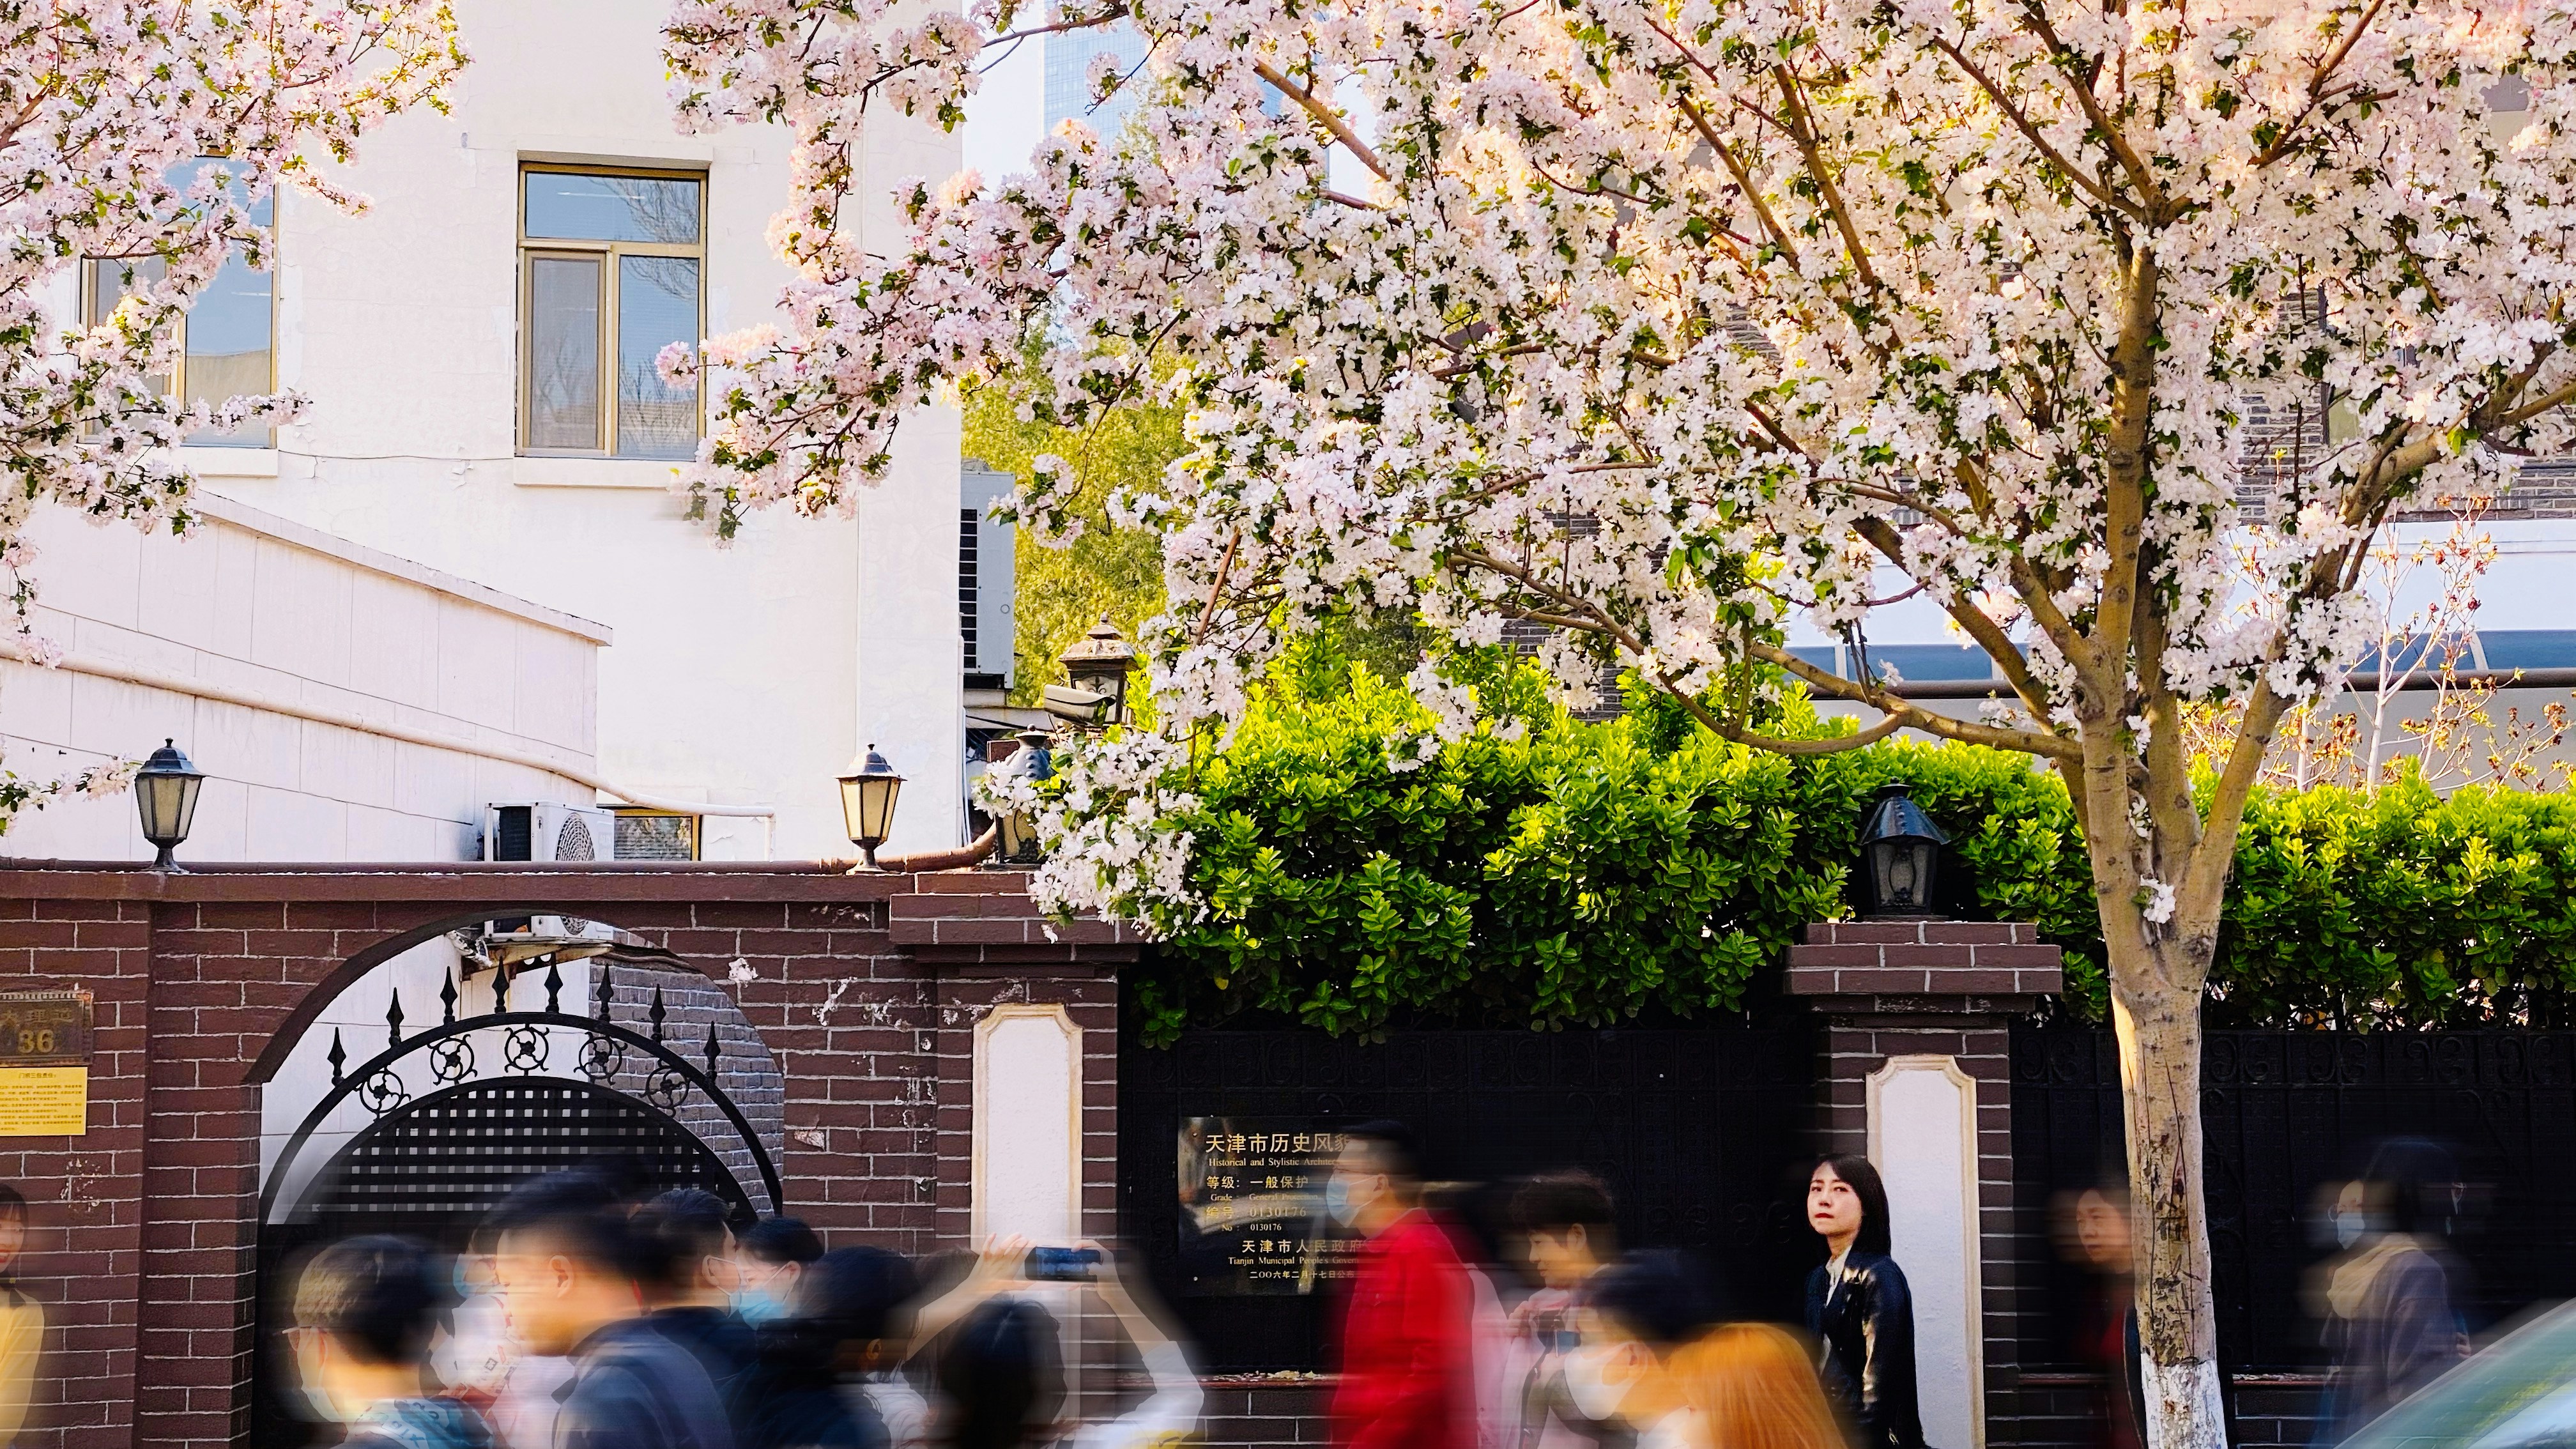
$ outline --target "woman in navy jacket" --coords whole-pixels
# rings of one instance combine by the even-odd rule
[[[1829,1245],[1829,1261],[1809,1275],[1806,1300],[1806,1326],[1821,1348],[1819,1369],[1826,1388],[1856,1429],[1860,1449],[1924,1449],[1917,1397],[1913,1318],[1908,1280],[1890,1255],[1887,1198],[1877,1170],[1862,1156],[1833,1156],[1817,1165],[1806,1195],[1808,1221]]]

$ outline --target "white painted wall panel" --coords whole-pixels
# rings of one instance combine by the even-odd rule
[[[1894,1057],[1868,1081],[1871,1157],[1887,1188],[1893,1253],[1912,1290],[1921,1419],[1930,1449],[1983,1449],[1982,1336],[1976,1227],[1975,1086],[1948,1057]]]

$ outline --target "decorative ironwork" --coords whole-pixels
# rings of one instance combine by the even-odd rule
[[[559,964],[554,957],[550,957],[547,975],[545,979],[546,991],[546,1013],[551,1014],[561,1014],[560,996],[563,984]]]
[[[578,1062],[584,1075],[594,1082],[604,1083],[613,1080],[623,1068],[624,1052],[616,1038],[594,1033],[587,1036]],[[614,986],[609,962],[603,957],[597,959],[594,978],[593,1007],[596,1019],[601,1022],[612,1022]]]
[[[380,1120],[412,1105],[412,1089],[398,1065],[405,1058],[422,1053],[439,1088],[428,1100],[505,1081],[532,1082],[548,1062],[553,1035],[573,1032],[583,1039],[577,1060],[589,1083],[564,1083],[568,1088],[624,1095],[614,1084],[631,1050],[645,1052],[653,1062],[639,1093],[641,1104],[668,1116],[695,1091],[723,1115],[758,1172],[774,1213],[783,1202],[778,1173],[756,1130],[715,1079],[722,1046],[712,1023],[699,1066],[667,1039],[668,1008],[657,988],[650,1009],[650,1036],[609,1020],[615,993],[605,966],[600,970],[593,1018],[556,1011],[508,1010],[508,975],[496,974],[494,1011],[460,1017],[454,1012],[453,980],[442,993],[442,1020],[437,1026],[404,1038],[404,1012],[397,993],[389,1003],[387,1047],[373,1057],[351,1068],[341,1032],[336,1026],[328,1054],[333,1085],[289,1138],[263,1197],[262,1220],[273,1217],[276,1192],[291,1178],[285,1167],[342,1104],[353,1098]],[[475,1081],[476,1056],[470,1035],[493,1029],[502,1033],[506,1067],[516,1076]],[[560,974],[549,970],[549,1005],[560,1006]]]
[[[1168,1282],[1188,1278],[1188,1258],[1208,1241],[1189,1236],[1175,1184],[1183,1117],[1265,1117],[1328,1133],[1378,1116],[1402,1119],[1421,1133],[1435,1177],[1498,1183],[1529,1172],[1578,1166],[1602,1174],[1613,1186],[1622,1243],[1688,1250],[1707,1263],[1745,1316],[1794,1320],[1801,1309],[1804,1275],[1821,1258],[1800,1211],[1815,1096],[1816,1034],[1809,1022],[1536,1033],[1512,1030],[1402,1030],[1372,1044],[1303,1030],[1191,1030],[1169,1050],[1143,1045],[1132,1017],[1121,1024],[1118,1106],[1119,1212],[1124,1231]],[[1330,1291],[1305,1296],[1222,1298],[1176,1294],[1171,1302],[1216,1372],[1318,1368]]]
[[[2576,1031],[2505,1028],[2454,1032],[2221,1030],[2205,1031],[2201,1083],[2205,1194],[2222,1364],[2245,1373],[2317,1368],[2319,1352],[2302,1293],[2310,1272],[2337,1250],[2316,1220],[2320,1190],[2362,1174],[2377,1143],[2396,1135],[2430,1138],[2452,1149],[2471,1191],[2449,1235],[2451,1251],[2467,1264],[2457,1304],[2475,1333],[2532,1301],[2576,1296],[2576,1118],[2568,1110],[2576,1079]],[[2082,1278],[2049,1249],[2057,1195],[2121,1178],[2125,1159],[2117,1045],[2109,1030],[2052,1025],[2017,1027],[2012,1034],[2013,1177],[2023,1263],[2013,1269],[2026,1291],[2020,1360],[2024,1366],[2068,1363],[2078,1324],[2055,1317],[2061,1306],[2084,1303]]]
[[[459,992],[453,970],[444,975],[440,994],[442,1003],[442,1024],[452,1024],[456,1019],[456,1005],[459,998]]]

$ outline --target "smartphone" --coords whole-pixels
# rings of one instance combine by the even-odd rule
[[[1027,1253],[1022,1275],[1028,1281],[1087,1282],[1093,1280],[1103,1256],[1099,1249],[1056,1247],[1034,1247]]]

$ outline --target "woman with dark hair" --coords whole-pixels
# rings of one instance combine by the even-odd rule
[[[1808,1278],[1806,1329],[1821,1344],[1819,1369],[1827,1390],[1853,1422],[1861,1449],[1922,1449],[1923,1436],[1919,1418],[1910,1287],[1892,1256],[1886,1192],[1875,1168],[1864,1156],[1840,1155],[1825,1158],[1813,1171],[1806,1196],[1809,1225],[1826,1241],[1830,1258]]]

